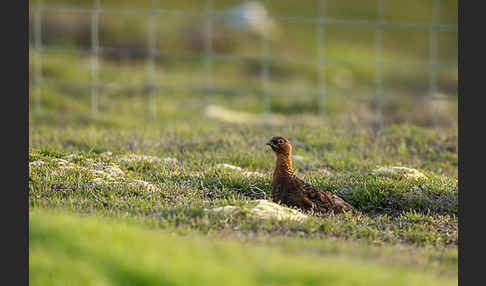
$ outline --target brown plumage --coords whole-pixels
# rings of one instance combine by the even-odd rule
[[[325,213],[330,212],[339,213],[349,211],[356,213],[356,209],[351,205],[338,196],[326,191],[322,190],[303,181],[296,176],[292,168],[291,153],[292,147],[287,138],[277,136],[273,136],[266,144],[270,146],[275,153],[277,157],[275,169],[273,176],[272,189],[271,195],[274,202],[280,202],[291,207],[296,207],[300,209],[317,213]]]

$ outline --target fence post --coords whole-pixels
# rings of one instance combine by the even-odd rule
[[[433,7],[432,24],[429,31],[429,69],[429,90],[431,103],[432,119],[432,123],[434,127],[437,125],[437,116],[436,111],[434,107],[434,99],[436,98],[438,89],[437,82],[437,71],[438,61],[437,57],[438,51],[437,37],[438,39],[437,30],[438,30],[437,26],[440,22],[440,0],[434,0]]]
[[[318,15],[318,21],[316,29],[316,36],[317,54],[318,62],[317,60],[318,94],[318,111],[320,115],[325,116],[325,95],[326,91],[325,72],[325,66],[324,37],[324,21],[326,4],[325,0],[319,0]]]
[[[263,112],[266,116],[270,111],[269,76],[269,56],[268,33],[268,25],[263,21],[264,28],[261,30],[265,31],[260,35],[261,47],[261,69],[260,74],[262,87],[263,99]],[[268,0],[264,0],[265,7],[268,12]]]
[[[100,4],[100,0],[94,0],[93,8],[91,16],[91,111],[93,115],[96,115],[98,108],[99,82],[99,22]]]
[[[43,2],[42,0],[38,0],[38,4],[35,6],[34,21],[34,60],[34,97],[34,110],[37,112],[41,112],[41,97],[43,80],[42,69],[42,24],[41,20],[42,14]]]
[[[205,7],[204,37],[204,57],[205,79],[205,85],[206,105],[210,105],[210,96],[213,90],[213,66],[212,62],[213,58],[212,35],[212,28],[213,6],[213,0],[206,0]]]
[[[377,107],[376,110],[376,122],[380,131],[383,126],[383,117],[382,106],[384,98],[383,77],[383,55],[382,51],[383,41],[383,34],[385,21],[384,16],[384,0],[379,0],[378,5],[378,14],[377,27],[375,33],[375,58],[376,56],[375,65],[375,94]]]
[[[148,26],[148,50],[149,54],[147,62],[148,83],[149,87],[148,91],[149,93],[149,109],[152,119],[155,119],[156,115],[156,110],[155,91],[156,87],[155,70],[155,57],[156,51],[155,47],[156,43],[156,32],[155,19],[156,15],[155,4],[155,0],[152,0],[152,4],[151,9]]]

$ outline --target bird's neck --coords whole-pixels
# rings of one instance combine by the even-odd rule
[[[282,154],[278,154],[277,156],[276,165],[275,169],[274,176],[281,177],[285,177],[292,178],[295,176],[294,172],[292,168],[292,163],[290,154],[286,155]]]

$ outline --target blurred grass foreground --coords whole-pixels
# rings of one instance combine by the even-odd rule
[[[458,256],[457,1],[440,0],[312,1],[244,1],[222,0],[188,1],[68,0],[30,1],[29,94],[29,278],[31,285],[457,285]],[[300,220],[255,215],[256,203],[269,200],[275,157],[263,143],[276,134],[290,138],[293,148],[293,166],[301,179],[344,198],[360,211],[360,215],[311,215],[292,210]]]

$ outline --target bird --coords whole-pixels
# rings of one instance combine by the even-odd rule
[[[292,148],[290,141],[286,138],[281,136],[275,136],[266,142],[271,148],[276,155],[276,163],[273,177],[271,195],[272,201],[276,203],[281,203],[289,207],[295,207],[304,211],[320,214],[332,213],[341,213],[350,211],[357,214],[356,208],[338,196],[327,191],[322,190],[310,184],[305,182],[297,177],[292,167],[292,162],[291,158]]]

